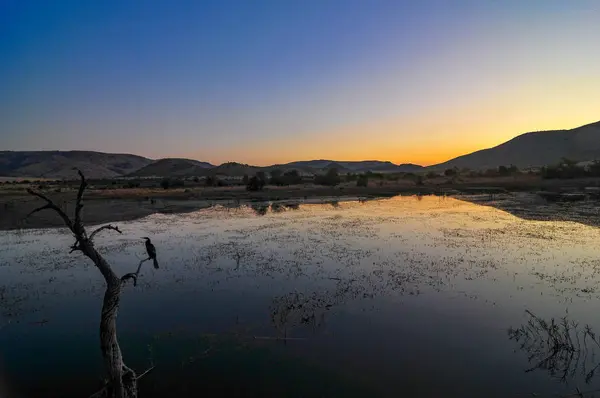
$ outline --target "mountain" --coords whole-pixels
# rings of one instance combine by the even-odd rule
[[[600,159],[600,121],[569,130],[557,130],[525,133],[495,147],[478,151],[452,159],[446,162],[429,167],[428,169],[444,169],[456,167],[460,168],[481,169],[497,168],[502,165],[514,165],[520,168],[539,167],[558,163],[563,157],[577,161],[585,161]]]
[[[374,160],[360,161],[344,161],[322,160],[312,160],[310,161],[299,161],[281,165],[285,168],[292,168],[296,167],[306,170],[307,168],[315,170],[324,170],[335,166],[341,172],[364,172],[368,171],[379,172],[413,172],[418,171],[424,167],[412,164],[405,164],[397,165],[388,161],[378,161]]]
[[[21,177],[54,178],[59,179],[76,177],[76,172],[72,169],[76,167],[83,171],[88,178],[109,178],[122,176],[128,174],[149,164],[152,160],[139,156],[128,154],[115,154],[87,151],[0,151],[0,175],[6,176]]]
[[[228,162],[220,165],[210,170],[212,175],[223,176],[234,176],[253,175],[260,171],[266,171],[266,168],[233,162]]]
[[[215,167],[212,164],[189,159],[171,158],[165,158],[153,162],[129,174],[130,177],[179,177],[202,176],[209,175],[209,170]]]

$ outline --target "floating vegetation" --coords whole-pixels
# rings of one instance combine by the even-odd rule
[[[589,384],[600,365],[600,358],[596,358],[596,353],[600,348],[600,337],[595,334],[589,324],[582,327],[575,321],[570,321],[567,316],[558,319],[552,318],[548,321],[539,317],[528,310],[526,312],[529,318],[527,323],[517,328],[509,328],[508,332],[509,338],[519,344],[519,348],[528,355],[528,360],[531,365],[525,372],[530,372],[537,369],[545,370],[552,376],[564,382],[580,373],[585,376],[585,382]]]

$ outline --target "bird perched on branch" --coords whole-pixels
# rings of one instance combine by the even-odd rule
[[[151,241],[149,237],[144,237],[142,238],[146,240],[145,242],[146,250],[147,250],[148,258],[153,260],[155,270],[156,269],[160,268],[159,267],[156,256],[156,250],[155,246],[151,243]]]

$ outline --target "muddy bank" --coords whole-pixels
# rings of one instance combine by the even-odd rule
[[[490,206],[507,212],[522,219],[536,221],[558,221],[575,222],[596,227],[600,227],[600,200],[589,199],[576,202],[554,202],[548,201],[534,193],[520,192],[513,192],[511,193],[495,195],[491,197],[488,195],[462,195],[456,196],[456,198],[485,206]]]
[[[573,203],[552,203],[531,192],[508,191],[505,187],[499,186],[404,186],[396,185],[364,188],[352,186],[332,187],[307,186],[269,187],[259,192],[249,192],[242,188],[177,189],[167,190],[133,189],[95,190],[86,195],[84,212],[87,225],[133,220],[157,213],[185,213],[217,205],[234,206],[273,202],[288,204],[322,203],[352,200],[369,200],[404,195],[440,195],[453,196],[459,199],[486,206],[491,206],[528,220],[551,221],[571,221],[594,226],[600,226],[600,201],[592,199]],[[57,227],[63,227],[62,221],[52,212],[40,212],[27,219],[27,214],[41,205],[40,200],[25,193],[5,190],[0,196],[0,230]],[[59,192],[44,192],[69,213],[73,212],[73,207],[76,191],[72,189]]]
[[[90,225],[139,219],[157,213],[167,214],[191,212],[217,205],[232,207],[247,205],[252,207],[267,205],[272,202],[284,205],[294,206],[303,204],[326,203],[333,203],[346,201],[367,200],[380,198],[373,196],[368,198],[356,196],[320,196],[322,197],[281,199],[275,201],[267,199],[175,199],[159,199],[143,200],[121,199],[95,199],[85,201],[84,214],[86,224]],[[63,221],[53,211],[42,211],[28,218],[26,217],[28,213],[40,205],[40,202],[34,199],[25,198],[21,201],[16,202],[7,208],[3,206],[0,210],[0,230],[64,227]],[[60,202],[70,215],[74,210],[72,202]]]

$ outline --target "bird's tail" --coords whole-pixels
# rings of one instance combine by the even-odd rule
[[[154,268],[156,269],[160,268],[159,267],[156,257],[154,257],[153,260],[154,264]]]

